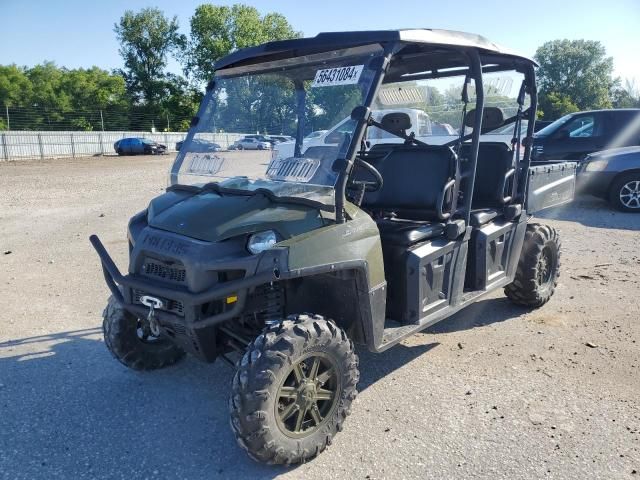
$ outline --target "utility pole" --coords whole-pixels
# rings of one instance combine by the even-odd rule
[[[9,105],[5,105],[6,112],[7,126],[7,130],[10,130],[10,122],[8,106]]]
[[[103,132],[105,131],[104,124],[103,115],[102,110],[100,110],[100,114],[102,130]]]
[[[169,118],[168,112],[166,115],[167,121],[167,131],[170,131],[170,127]]]

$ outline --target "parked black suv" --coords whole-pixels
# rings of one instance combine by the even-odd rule
[[[541,130],[534,135],[533,154],[532,159],[536,161],[559,160],[582,160],[590,153],[611,148],[640,145],[640,109],[618,109],[616,110],[601,110],[578,112],[564,116]]]

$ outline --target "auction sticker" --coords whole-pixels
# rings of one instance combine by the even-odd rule
[[[312,88],[330,86],[357,84],[364,67],[364,65],[356,65],[354,66],[349,66],[334,68],[318,70],[311,86]]]

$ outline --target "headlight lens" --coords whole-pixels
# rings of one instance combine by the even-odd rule
[[[253,254],[257,254],[261,252],[270,248],[277,243],[277,240],[275,232],[271,230],[267,230],[267,231],[256,233],[250,236],[247,245],[247,249]]]
[[[608,160],[594,160],[590,161],[586,164],[585,171],[590,172],[597,172],[602,171],[606,169],[608,165]]]

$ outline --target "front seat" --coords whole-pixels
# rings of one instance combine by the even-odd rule
[[[455,209],[456,189],[456,156],[449,147],[397,144],[392,147],[384,158],[376,162],[376,166],[383,178],[384,184],[379,191],[366,194],[361,205],[375,213],[383,244],[388,243],[405,247],[440,235],[444,232],[444,223]],[[408,114],[401,114],[406,116],[410,127]],[[396,113],[387,115],[400,115]]]

